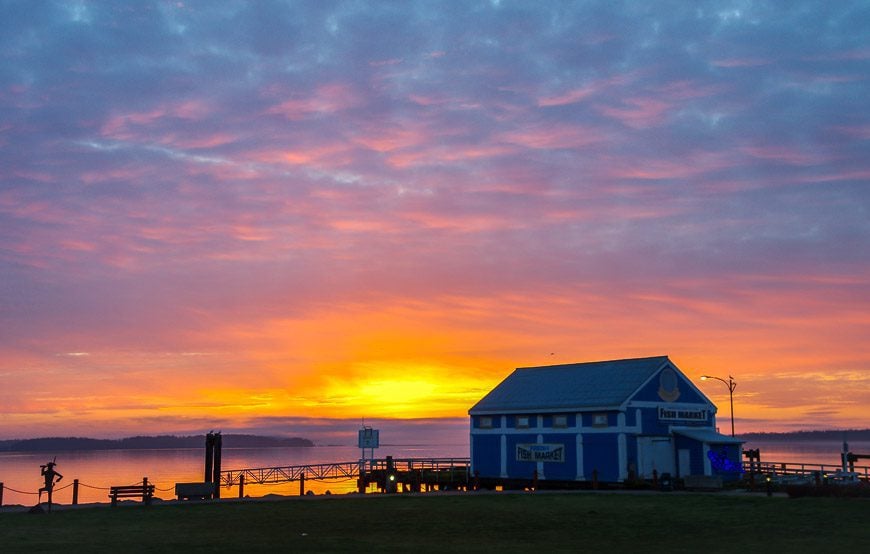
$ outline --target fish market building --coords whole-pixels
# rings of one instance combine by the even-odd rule
[[[539,483],[564,484],[592,481],[621,482],[634,478],[649,480],[667,473],[676,479],[691,476],[721,476],[724,481],[737,479],[741,471],[741,440],[721,434],[716,429],[716,407],[667,356],[518,368],[470,409],[470,436],[471,472],[485,485],[514,485],[536,479]]]

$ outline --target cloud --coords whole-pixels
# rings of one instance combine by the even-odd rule
[[[146,2],[128,6],[11,3],[0,6],[0,319],[0,387],[18,425],[60,420],[145,422],[295,416],[349,417],[336,407],[359,410],[368,391],[399,390],[383,411],[461,415],[470,395],[517,365],[547,363],[549,352],[561,352],[565,361],[668,353],[698,368],[754,364],[744,375],[759,376],[745,420],[818,418],[825,425],[864,416],[858,387],[835,387],[818,376],[827,370],[849,379],[867,371],[867,215],[867,15],[858,3],[730,6],[710,3],[661,9],[649,6],[458,3],[438,7],[418,2],[362,6],[353,2],[220,5]],[[202,404],[187,404],[172,393],[198,382],[201,371],[214,376],[214,388],[198,390]],[[240,381],[259,380],[238,399],[228,393]],[[803,373],[808,394],[782,385]],[[149,420],[162,405],[174,415]],[[452,382],[440,385],[433,376],[444,371]],[[109,390],[127,404],[115,407]]]

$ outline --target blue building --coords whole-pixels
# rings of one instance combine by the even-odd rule
[[[523,368],[518,368],[469,410],[470,420],[471,471],[484,483],[510,485],[534,479],[552,484],[593,481],[593,471],[600,482],[622,482],[633,476],[643,479],[653,479],[653,471],[679,478],[690,476],[721,476],[724,481],[736,479],[740,474],[741,440],[716,432],[716,406],[665,356],[656,357]]]

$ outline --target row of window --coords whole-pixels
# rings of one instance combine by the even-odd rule
[[[515,428],[529,428],[537,426],[537,416],[514,416]],[[552,415],[552,428],[568,428],[568,415]],[[592,414],[592,425],[595,427],[607,427],[609,424],[607,414]],[[480,416],[478,426],[480,428],[493,428],[494,424],[493,416]]]

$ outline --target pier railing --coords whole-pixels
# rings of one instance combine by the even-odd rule
[[[365,474],[388,470],[387,459],[356,460],[355,461],[259,468],[252,468],[225,470],[221,472],[221,484],[225,486],[237,485],[241,482],[248,484],[272,484],[304,480],[353,479]],[[392,468],[398,471],[467,471],[470,463],[469,458],[400,458],[391,460]]]
[[[743,466],[744,471],[759,474],[766,474],[775,477],[787,477],[791,476],[812,477],[818,475],[823,478],[827,476],[842,472],[843,468],[841,464],[822,464],[800,463],[757,461],[752,462],[744,461]],[[870,466],[855,466],[851,471],[856,472],[861,480],[870,481]]]

